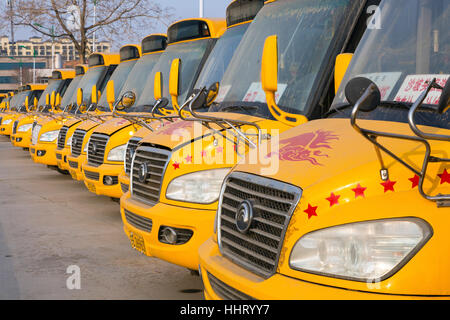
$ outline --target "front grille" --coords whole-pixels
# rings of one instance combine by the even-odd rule
[[[60,153],[56,153],[56,159],[58,160],[62,160],[62,155]]]
[[[171,152],[163,149],[151,147],[139,147],[136,151],[133,164],[131,177],[132,195],[133,197],[146,203],[152,205],[156,204],[159,200],[160,190],[161,185],[166,166],[168,162]],[[147,165],[148,173],[145,181],[139,181],[139,174],[144,163]]]
[[[83,141],[86,134],[86,131],[80,129],[76,129],[74,132],[72,140],[71,153],[72,156],[74,157],[78,157],[81,153],[82,151]]]
[[[69,166],[74,169],[78,169],[78,162],[69,161]]]
[[[128,176],[130,173],[131,164],[133,156],[138,146],[139,141],[143,140],[141,139],[143,138],[135,137],[131,137],[127,145],[125,160],[124,167],[125,165],[125,171]]]
[[[14,134],[16,134],[19,121],[17,120],[13,123],[12,132]]]
[[[151,232],[152,228],[152,220],[148,218],[143,217],[133,213],[125,209],[124,208],[125,217],[128,223],[135,227],[136,228],[147,232]]]
[[[221,194],[219,205],[219,244],[221,252],[232,261],[257,274],[266,278],[274,274],[276,270],[285,232],[287,228],[292,214],[301,196],[301,189],[297,187],[267,178],[239,172],[233,172],[227,179]],[[240,204],[246,200],[251,201],[253,209],[253,218],[247,231],[243,232],[237,229],[236,218]]]
[[[33,124],[32,135],[32,137],[31,142],[32,140],[32,145],[36,145],[38,141],[39,133],[40,130],[42,126],[37,124],[35,121]]]
[[[129,185],[122,183],[121,184],[121,189],[123,193],[127,193],[129,189]]]
[[[177,245],[185,244],[186,243],[191,239],[193,235],[193,231],[189,229],[176,228],[172,227],[161,226],[159,230],[158,236],[158,240],[163,243]],[[173,230],[176,234],[177,235],[175,243],[171,243],[167,242],[163,234],[163,233],[166,228],[169,228]]]
[[[65,144],[67,133],[69,129],[67,126],[63,126],[60,130],[58,135],[57,144],[57,149],[59,150],[64,149],[65,145]]]
[[[93,180],[98,181],[99,179],[99,173],[97,172],[93,172],[85,170],[84,169],[84,173],[86,177],[87,178],[91,180]]]
[[[233,288],[226,284],[222,281],[218,279],[208,272],[207,275],[210,285],[213,290],[221,299],[228,300],[257,300]]]
[[[99,166],[103,164],[104,162],[105,151],[106,145],[109,139],[109,136],[104,134],[93,133],[90,138],[88,148],[88,164],[94,166]]]

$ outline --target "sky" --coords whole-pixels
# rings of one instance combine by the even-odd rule
[[[163,6],[170,7],[174,8],[174,20],[196,17],[200,16],[199,15],[199,0],[155,0],[153,1],[158,2]],[[232,0],[204,0],[204,17],[225,17],[226,8]],[[29,38],[30,34],[29,30],[21,28],[15,30],[15,36],[16,40],[25,40]],[[158,28],[158,27],[143,35],[144,37],[149,33],[166,33],[167,29],[162,26]]]

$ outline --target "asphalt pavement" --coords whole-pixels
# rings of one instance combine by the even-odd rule
[[[87,190],[82,182],[74,182],[69,175],[63,175],[31,160],[27,151],[12,146],[6,137],[0,135],[0,299],[199,299],[203,299],[201,278],[190,274],[188,270],[151,257],[147,257],[132,249],[124,232],[119,210],[119,205],[108,198],[94,195]]]

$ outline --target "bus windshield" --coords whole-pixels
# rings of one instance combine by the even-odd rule
[[[157,52],[144,55],[137,61],[133,68],[130,72],[122,89],[119,94],[116,98],[120,98],[125,92],[130,91],[134,92],[138,100],[140,96],[141,96],[145,86],[146,82],[150,79],[150,75],[154,67],[158,61],[162,53],[163,52]]]
[[[234,55],[227,70],[224,75],[216,102],[221,103],[219,110],[229,106],[259,106],[253,115],[261,117],[272,118],[268,110],[260,79],[261,61],[264,43],[268,36],[277,35],[278,43],[278,90],[276,98],[278,106],[286,112],[307,115],[312,107],[309,102],[314,92],[315,82],[321,79],[324,75],[323,67],[332,57],[334,45],[347,31],[348,25],[362,5],[359,1],[341,0],[284,0],[265,4],[249,27]]]
[[[130,72],[136,64],[137,60],[132,60],[126,61],[120,63],[109,79],[114,81],[114,92],[120,92],[127,78],[130,74]],[[106,91],[105,94],[102,94],[98,103],[99,109],[103,111],[111,111],[108,105]]]
[[[58,79],[52,79],[48,84],[48,85],[41,95],[38,101],[38,106],[45,105],[46,97],[47,94],[51,95],[51,94],[54,90],[56,94],[57,93],[61,84],[64,80]]]
[[[138,97],[137,107],[150,106],[154,105],[155,101],[154,96],[154,88],[153,83],[156,72],[161,72],[163,76],[163,96],[169,98],[169,78],[171,65],[174,59],[181,58],[180,79],[180,84],[178,100],[180,103],[185,101],[188,94],[191,89],[196,78],[199,72],[199,67],[205,56],[209,52],[209,48],[213,45],[214,39],[204,39],[170,44],[162,55],[149,77],[144,89],[141,98]],[[169,109],[172,105],[171,98],[169,100]]]
[[[10,99],[10,104],[11,110],[17,110],[20,106],[24,105],[26,97],[29,95],[30,91],[22,91],[13,96],[11,100]]]
[[[63,96],[61,102],[61,108],[65,108],[68,105],[76,102],[76,92],[79,84],[84,76],[85,75],[79,75],[74,78],[71,82]]]
[[[227,30],[218,41],[211,52],[202,70],[194,88],[199,89],[203,87],[207,88],[214,83],[220,82],[232,58],[234,53],[250,24],[250,23],[243,24],[232,27]]]
[[[409,106],[418,99],[419,95],[427,88],[428,82],[435,78],[440,85],[444,86],[450,74],[450,2],[446,0],[384,0],[379,7],[381,29],[368,29],[360,43],[333,103],[331,111],[333,117],[350,117],[351,108],[345,108],[348,103],[345,98],[345,86],[352,78],[360,76],[368,78],[375,82],[380,90],[383,107],[361,116],[366,119],[406,122]],[[450,111],[443,115],[424,110],[418,112],[416,119],[419,124],[425,124],[450,129]],[[441,91],[432,89],[423,104],[434,105],[438,103]]]

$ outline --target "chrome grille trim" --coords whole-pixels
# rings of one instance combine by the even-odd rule
[[[108,135],[96,133],[93,133],[90,138],[88,148],[88,152],[87,156],[88,160],[88,164],[94,166],[98,167],[104,163],[105,151],[107,143],[108,143],[109,137]],[[93,152],[94,145],[95,143],[97,149],[96,153]]]
[[[140,216],[129,211],[125,209],[124,210],[125,217],[127,221],[127,222],[136,228],[146,232],[151,232],[152,228],[152,220],[148,218]]]
[[[226,300],[256,300],[256,299],[237,290],[237,289],[233,288],[222,281],[218,279],[210,273],[208,271],[207,274],[208,280],[213,290],[221,299]]]
[[[84,138],[86,134],[86,130],[76,129],[74,132],[72,140],[71,153],[71,154],[73,157],[77,157],[80,155],[81,155]],[[74,138],[76,142],[74,145]]]
[[[32,145],[36,145],[38,141],[39,135],[40,130],[42,126],[37,124],[36,122],[33,123],[32,136]]]
[[[285,233],[292,215],[301,197],[302,190],[298,187],[268,178],[241,172],[232,172],[226,179],[221,191],[218,209],[218,233],[219,247],[222,254],[237,264],[260,276],[267,278],[273,275],[276,271]],[[240,232],[236,226],[236,214],[238,206],[245,200],[253,200],[255,212],[250,229],[245,233]]]
[[[141,146],[136,151],[133,157],[130,175],[130,189],[132,197],[137,200],[152,206],[159,202],[160,191],[163,177],[171,156],[171,151],[159,148],[143,146]],[[144,183],[139,182],[139,177],[138,177],[140,166],[144,161],[148,164],[149,176]]]
[[[134,137],[130,138],[127,144],[125,158],[124,165],[125,173],[129,176],[130,174],[131,164],[133,156],[137,148],[139,143],[142,139],[141,137]]]
[[[57,142],[57,149],[59,150],[64,149],[65,145],[66,138],[69,127],[65,126],[63,126],[60,130],[58,135]]]

